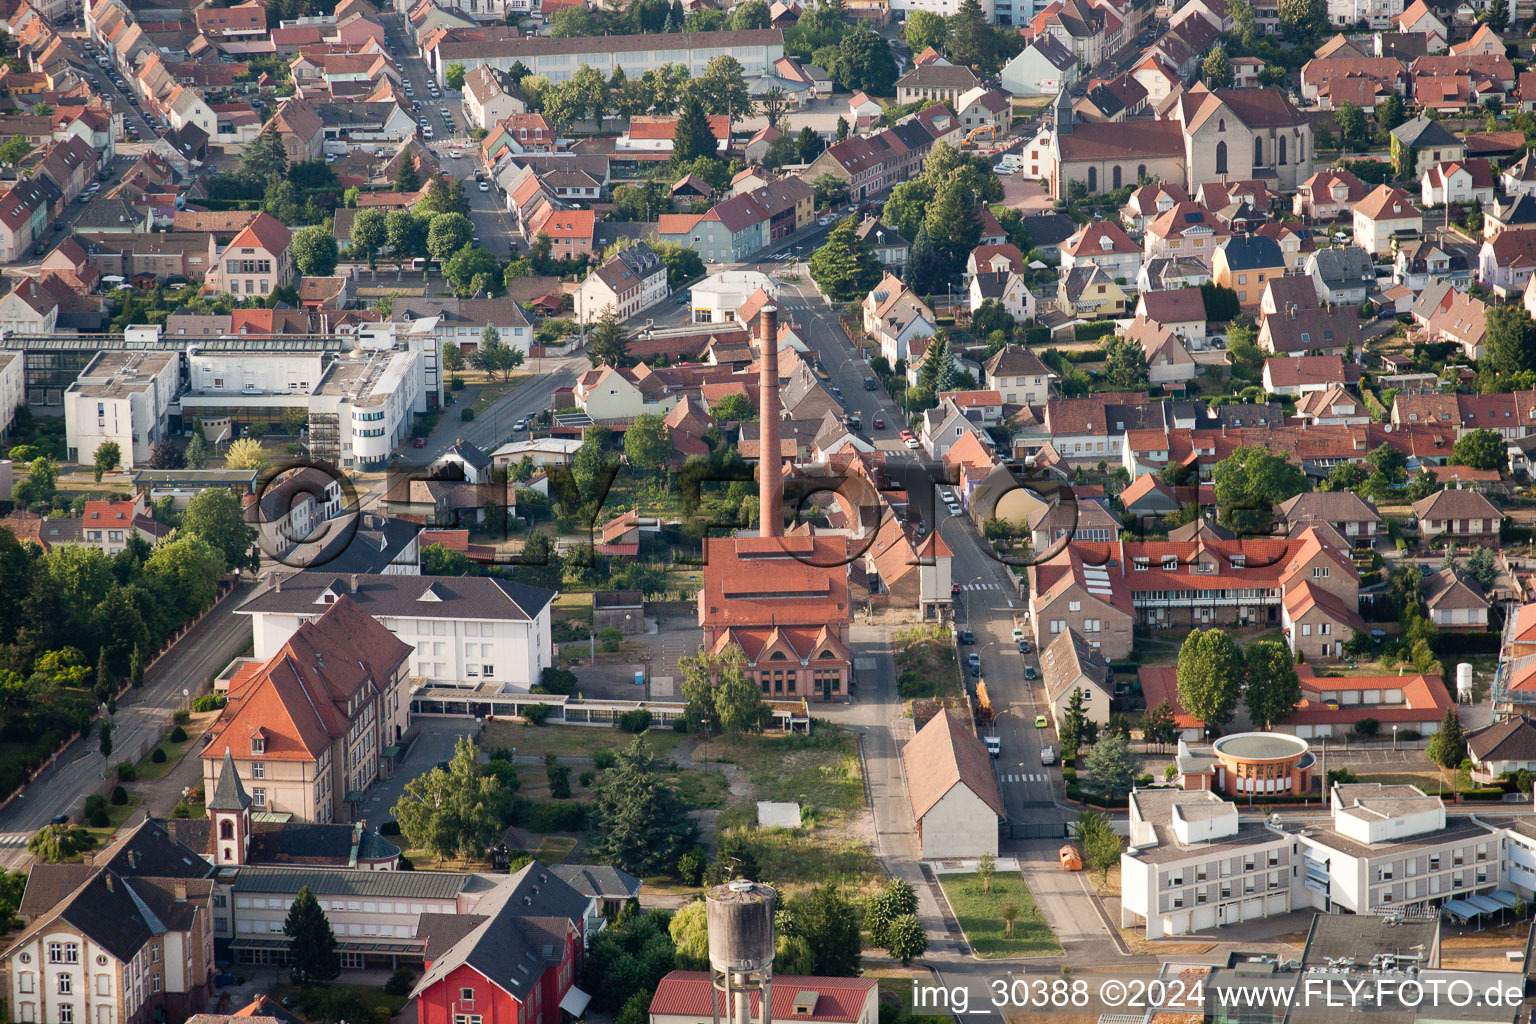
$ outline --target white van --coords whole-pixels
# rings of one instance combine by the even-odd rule
[[[1052,747],[1047,746],[1041,750],[1040,758],[1042,765],[1048,766],[1054,764],[1056,760],[1056,754]]]
[[[1001,742],[999,736],[984,736],[983,740],[989,754],[993,758],[998,758],[1000,755],[1000,746]]]
[[[1022,170],[1024,163],[1023,155],[1012,153],[1002,155],[999,161],[998,168],[1004,172],[1011,174]]]

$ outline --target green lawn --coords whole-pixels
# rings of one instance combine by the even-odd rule
[[[483,384],[480,391],[471,407],[477,416],[481,414],[494,403],[518,387],[528,378],[527,374],[514,374],[510,381],[489,383]],[[512,422],[509,418],[507,425],[509,429]]]
[[[87,831],[97,840],[98,848],[106,844],[111,837],[134,812],[141,802],[139,797],[130,795],[125,805],[113,805],[109,804],[107,810],[109,825],[103,828],[88,828]]]
[[[635,735],[620,730],[599,727],[550,724],[531,726],[501,721],[488,722],[480,744],[482,750],[503,747],[516,750],[518,756],[530,755],[541,757],[549,753],[564,756],[589,756],[601,749],[624,750],[634,741]],[[649,729],[643,736],[649,752],[657,757],[670,758],[677,744],[688,737],[669,729]]]
[[[143,758],[135,768],[137,779],[141,781],[150,781],[161,778],[170,772],[189,751],[200,748],[202,736],[218,716],[219,710],[193,714],[188,724],[182,727],[186,734],[186,739],[180,742],[171,742],[169,736],[175,727],[168,731],[165,738]],[[164,761],[157,763],[152,760],[156,749],[163,750],[166,756]]]
[[[747,835],[751,850],[759,865],[762,877],[776,884],[789,883],[828,884],[861,886],[882,875],[881,867],[866,843],[830,835],[783,829],[752,829]]]
[[[854,734],[822,725],[810,737],[774,735],[748,736],[733,740],[717,739],[695,749],[696,758],[735,763],[746,771],[760,799],[801,802],[803,813],[809,808],[819,824],[834,824],[845,820],[865,806],[863,784]]]
[[[1060,954],[1062,949],[1040,912],[1020,873],[999,873],[993,876],[990,892],[984,893],[981,880],[975,873],[943,874],[938,876],[951,907],[976,954],[985,958]],[[1010,902],[1019,909],[1010,934],[1006,933],[1001,907]]]

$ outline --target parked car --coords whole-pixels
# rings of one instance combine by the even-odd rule
[[[872,392],[877,390],[878,385],[874,377],[865,377],[863,382],[864,390]]]
[[[514,432],[520,432],[526,430],[528,427],[528,422],[526,418],[521,418],[515,422],[512,428]]]
[[[877,416],[872,421],[873,428],[877,430],[884,430],[886,425],[884,418]]]
[[[959,635],[961,645],[974,645],[975,641],[974,634],[971,630],[962,630]]]
[[[1015,627],[1012,631],[1011,637],[1014,642],[1019,642],[1023,640],[1025,636],[1025,634],[1022,628]]]
[[[983,736],[985,745],[990,757],[997,758],[1000,756],[1001,748],[1001,743],[1000,736]]]
[[[1034,728],[1046,728],[1048,725],[1048,720],[1044,714],[1037,714],[1034,719]]]
[[[975,653],[971,653],[967,659],[967,665],[972,675],[979,676],[981,665],[979,654]]]
[[[479,190],[482,192],[490,192],[490,187],[488,182],[483,179],[479,181]]]
[[[427,443],[427,439],[424,437],[416,437],[412,443],[413,448],[424,448]]]
[[[1026,665],[1024,669],[1024,675],[1025,679],[1030,680],[1037,678],[1037,674],[1036,669],[1032,666]]]

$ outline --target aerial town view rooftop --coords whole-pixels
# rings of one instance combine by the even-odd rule
[[[1530,1024],[1536,982],[1536,2],[1479,0],[0,0],[0,1024],[1334,1024]]]

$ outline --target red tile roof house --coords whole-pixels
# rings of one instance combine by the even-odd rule
[[[1504,514],[1485,497],[1475,490],[1441,490],[1413,504],[1412,508],[1418,521],[1421,536],[1428,542],[1444,536],[1454,541],[1475,545],[1497,545],[1500,527]]]
[[[770,1024],[795,1024],[802,1021],[818,1024],[877,1024],[879,1012],[878,980],[871,978],[832,978],[779,975],[772,979],[769,1012]],[[649,1006],[649,1024],[697,1024],[712,1017],[714,995],[708,971],[672,971],[660,981]],[[754,992],[749,1010],[752,1021],[760,1020],[761,999]]]
[[[465,1024],[472,1019],[488,1024],[559,1024],[565,1012],[579,1018],[590,998],[573,984],[584,959],[587,911],[590,900],[544,866],[534,861],[481,898],[470,914],[422,913],[417,932],[423,940],[426,971],[411,994],[418,1024]]]
[[[268,296],[276,289],[292,282],[294,274],[290,253],[292,234],[279,220],[263,212],[259,214],[222,249],[213,235],[209,240],[209,265],[205,278],[204,291],[213,294],[228,292],[240,296],[255,295]]]

